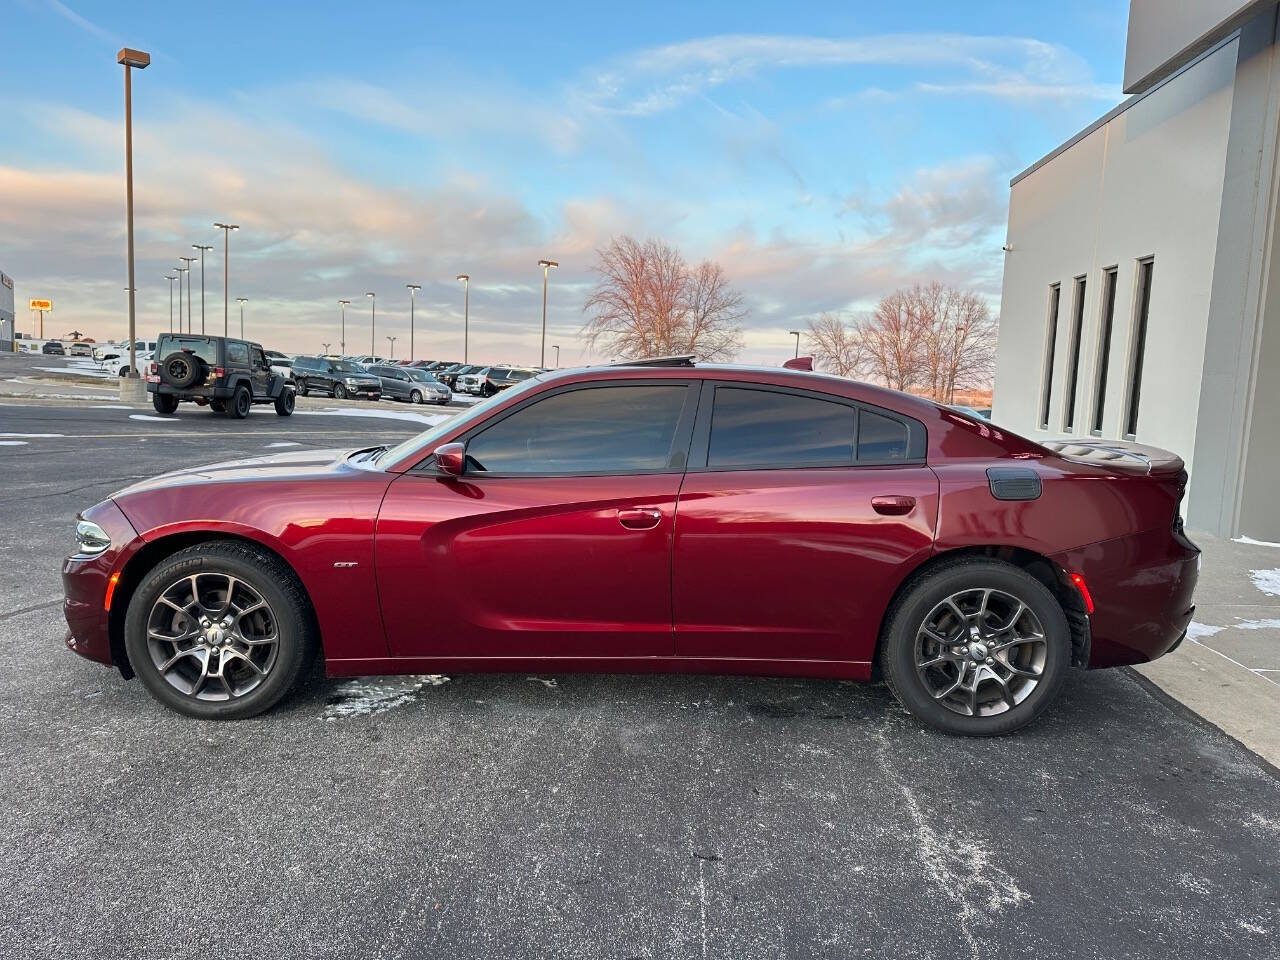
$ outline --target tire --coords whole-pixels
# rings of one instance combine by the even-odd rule
[[[153,407],[158,413],[165,414],[172,414],[177,410],[179,402],[177,397],[168,394],[152,393],[152,399]]]
[[[1010,733],[1033,721],[1056,700],[1071,664],[1070,630],[1059,602],[1039,580],[1013,564],[981,558],[966,558],[939,564],[909,582],[888,611],[879,660],[884,680],[900,702],[918,719],[940,731],[954,735],[989,736]],[[980,622],[984,624],[976,635],[969,627]],[[972,615],[963,620],[950,611]],[[1016,602],[1025,606],[1025,612],[1017,613]],[[945,637],[947,642],[937,642],[932,637]]]
[[[412,390],[410,396],[410,401],[414,404],[421,405],[424,401],[423,394],[417,390]]]
[[[294,391],[286,387],[281,392],[274,402],[275,411],[279,416],[286,417],[292,415],[295,405],[295,395]]]
[[[252,396],[250,390],[242,385],[236,387],[230,400],[226,407],[226,412],[229,417],[236,419],[243,419],[248,416],[252,405]]]
[[[218,414],[226,414],[226,405],[224,401],[220,400],[211,400],[209,403],[209,408],[211,412]]]
[[[340,383],[335,383],[333,389],[333,395],[334,399],[341,400],[346,399],[348,395],[345,386]]]
[[[128,376],[129,370],[128,366],[122,366],[119,371],[118,377],[123,378],[127,378]]]
[[[307,386],[305,380],[298,380],[296,383],[296,388],[297,396],[303,397],[307,396]]]
[[[163,359],[158,366],[159,375],[162,381],[176,389],[185,390],[205,382],[209,374],[208,366],[201,358],[185,351],[175,351]]]
[[[180,713],[203,719],[244,719],[268,710],[294,689],[318,646],[318,633],[312,608],[293,570],[279,558],[254,544],[223,541],[193,545],[164,559],[145,575],[130,601],[125,620],[125,646],[133,670],[156,700]],[[232,629],[235,637],[258,636],[257,647],[235,639],[225,648],[246,652],[260,663],[261,678],[240,663],[244,657],[209,651],[210,636],[191,615],[185,617],[160,601],[161,596],[180,597],[190,577],[196,577],[206,603],[213,604],[225,596],[227,577],[234,577],[241,585],[232,588],[237,608],[250,606],[254,594],[265,603],[266,613],[259,612],[253,622],[236,615]],[[183,622],[191,629],[187,639],[178,644],[153,640],[153,628],[184,635]],[[211,672],[201,681],[199,671],[208,671],[216,657],[219,676],[226,662],[228,681],[224,684]],[[194,652],[180,657],[174,653],[189,642]],[[259,639],[273,633],[274,643]],[[205,609],[188,603],[194,613]],[[247,688],[237,694],[237,684]],[[180,682],[193,689],[180,689]]]

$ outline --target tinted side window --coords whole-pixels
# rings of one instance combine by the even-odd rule
[[[780,467],[825,464],[852,464],[857,408],[809,397],[762,390],[719,387],[715,392],[707,465],[712,468],[757,466]]]
[[[684,385],[640,385],[632,386],[587,388],[554,395],[529,405],[473,437],[467,445],[467,469],[506,473],[545,473],[562,474],[647,472],[665,470],[669,462],[672,444],[688,390]]]
[[[865,410],[861,410],[860,415],[857,451],[858,461],[879,461],[908,459],[908,428],[901,421]]]
[[[248,363],[248,352],[247,345],[241,342],[229,341],[226,344],[227,363]]]

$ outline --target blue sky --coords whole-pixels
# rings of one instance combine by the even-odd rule
[[[900,284],[936,278],[975,288],[998,303],[1008,178],[1119,101],[1127,5],[1119,0],[1055,5],[1016,3],[813,4],[707,3],[512,5],[231,3],[196,5],[8,0],[0,80],[0,268],[17,279],[17,297],[52,296],[58,322],[104,338],[124,325],[122,83],[114,52],[125,43],[151,52],[152,67],[135,76],[135,165],[139,304],[147,328],[168,325],[169,268],[196,243],[216,243],[211,222],[230,218],[244,227],[233,239],[231,295],[250,298],[248,333],[284,350],[314,350],[335,339],[338,298],[352,299],[347,350],[367,348],[367,290],[378,291],[379,337],[396,332],[398,355],[407,347],[407,282],[420,283],[417,355],[457,357],[461,350],[461,272],[472,273],[472,353],[513,363],[537,360],[541,256],[561,260],[550,295],[550,329],[567,362],[588,358],[577,334],[595,250],[618,233],[665,238],[692,259],[719,259],[751,308],[744,359],[771,361],[787,352],[787,331],[824,311],[857,311]],[[207,260],[208,318],[221,313],[221,254]]]

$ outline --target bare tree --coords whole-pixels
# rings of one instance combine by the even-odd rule
[[[816,365],[819,369],[845,377],[856,376],[861,370],[866,360],[864,345],[858,328],[845,323],[839,316],[824,313],[816,320],[808,323],[808,340]]]
[[[866,351],[868,371],[889,387],[904,391],[919,383],[927,365],[925,348],[926,324],[917,311],[913,313],[910,292],[898,290],[882,298],[871,315],[861,326],[860,334]]]
[[[655,239],[641,243],[628,236],[613,239],[607,247],[599,251],[596,271],[600,277],[583,306],[588,317],[582,329],[589,343],[619,357],[639,358],[690,353],[704,360],[729,360],[741,349],[741,322],[746,313],[741,296],[731,289],[720,265],[707,259],[691,270],[677,250]]]

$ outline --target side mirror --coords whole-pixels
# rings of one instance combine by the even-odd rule
[[[454,477],[462,475],[464,469],[465,455],[465,446],[461,443],[454,442],[442,445],[436,449],[435,454],[437,468],[441,474]]]

